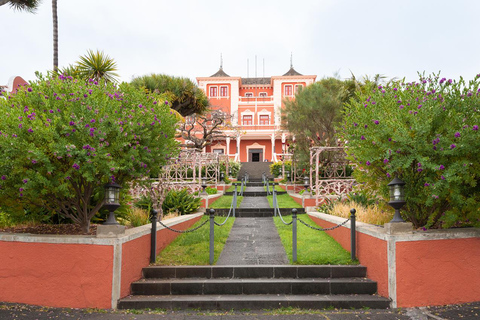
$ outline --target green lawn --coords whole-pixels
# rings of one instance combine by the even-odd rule
[[[285,192],[285,190],[278,185],[275,185],[275,190],[281,192]],[[272,189],[272,185],[270,185],[270,192]],[[266,186],[264,186],[264,190],[267,191]]]
[[[233,196],[224,196],[226,195],[222,196],[213,203],[211,204],[209,204],[209,208],[217,209],[222,208],[230,208],[233,198]],[[242,196],[237,196],[237,208],[239,207],[241,202],[242,202],[243,198]]]
[[[297,262],[294,264],[305,265],[311,265],[334,264],[344,265],[349,264],[358,264],[357,260],[353,263],[350,259],[350,253],[342,248],[334,239],[324,232],[314,230],[307,227],[297,221]],[[274,217],[274,222],[276,226],[290,262],[292,263],[292,225],[285,226],[279,217]],[[314,227],[319,227],[305,214],[297,215],[301,220]],[[288,224],[292,219],[291,215],[283,218]]]
[[[277,194],[277,199],[279,207],[280,208],[301,208],[303,207],[296,202],[295,202],[292,197],[291,197],[287,194]],[[267,196],[267,199],[269,203],[271,208],[273,208],[273,195],[271,196]]]
[[[171,266],[178,265],[209,265],[209,233],[210,227],[208,221],[203,227],[196,231],[182,234],[179,236],[157,256],[156,265],[167,265]],[[214,265],[222,251],[234,222],[235,218],[230,217],[224,226],[215,226],[214,247]],[[196,223],[192,228],[197,226],[210,218],[204,215],[201,220]],[[219,223],[223,223],[227,217],[215,217],[215,221]]]

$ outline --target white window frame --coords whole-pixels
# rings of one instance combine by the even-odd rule
[[[254,96],[253,97],[253,92],[246,92],[245,95],[245,97],[248,97],[253,98]]]
[[[209,86],[209,97],[218,97],[218,86]],[[216,95],[212,95],[212,89],[216,89],[215,90]]]
[[[259,97],[268,97],[268,96],[267,92],[260,92],[259,95]]]
[[[220,91],[219,89],[220,93],[219,91],[220,95],[219,96],[223,98],[229,97],[229,91],[228,86],[222,86],[224,85],[220,86]],[[222,89],[225,89],[225,95],[222,95]]]
[[[287,96],[293,96],[293,85],[291,84],[285,84],[284,87],[284,95]],[[290,89],[290,94],[287,94],[287,87],[291,88]]]

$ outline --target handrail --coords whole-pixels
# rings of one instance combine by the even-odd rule
[[[276,216],[277,211],[282,222],[286,225],[291,225],[293,223],[293,219],[291,222],[287,223],[283,218],[279,207],[278,204],[276,192],[274,189],[273,194],[273,203],[275,215]]]

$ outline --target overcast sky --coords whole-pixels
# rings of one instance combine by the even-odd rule
[[[58,0],[59,40],[59,67],[73,63],[90,48],[102,50],[117,61],[119,73],[123,81],[130,81],[132,77],[152,73],[161,73],[192,78],[213,75],[219,68],[222,53],[224,71],[231,76],[247,77],[247,58],[250,66],[249,76],[255,76],[255,55],[257,59],[257,76],[281,75],[289,70],[291,53],[293,53],[293,65],[298,72],[308,75],[317,75],[318,79],[338,73],[343,78],[349,77],[351,72],[357,76],[381,74],[389,77],[416,79],[417,71],[440,72],[444,77],[472,79],[480,70],[480,0],[298,0],[294,1],[274,0],[243,0],[239,1],[217,0],[135,0]],[[43,0],[36,14],[15,11],[7,5],[0,7],[0,84],[6,84],[11,76],[19,75],[28,80],[35,79],[34,71],[45,72],[53,68],[53,46],[51,1]]]

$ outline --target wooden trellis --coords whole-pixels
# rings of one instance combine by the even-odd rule
[[[316,205],[319,205],[324,198],[339,197],[344,196],[350,192],[355,182],[348,169],[349,162],[345,157],[346,155],[343,147],[312,147],[310,150],[310,185],[316,200]]]

